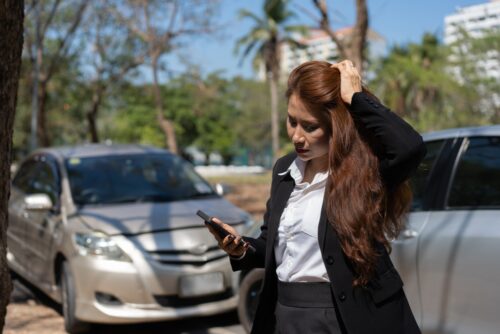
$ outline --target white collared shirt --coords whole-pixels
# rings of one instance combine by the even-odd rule
[[[288,169],[278,175],[283,175],[287,173],[295,180],[295,185],[281,217],[277,235],[274,246],[277,267],[276,271],[278,279],[285,282],[330,282],[322,257],[318,240],[318,228],[328,172],[317,173],[311,183],[303,182],[305,163],[297,157],[292,163]]]

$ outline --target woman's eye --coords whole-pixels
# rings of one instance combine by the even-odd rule
[[[296,121],[291,119],[292,118],[288,118],[288,119],[290,126],[295,127],[297,125]]]
[[[307,132],[312,132],[318,129],[318,126],[314,125],[306,125],[308,126],[304,126],[304,130]]]

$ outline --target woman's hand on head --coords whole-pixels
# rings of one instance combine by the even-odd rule
[[[340,92],[342,100],[347,104],[351,104],[353,95],[357,92],[361,92],[362,88],[361,77],[358,71],[350,60],[344,60],[344,61],[334,64],[331,67],[339,70],[341,83],[340,84]]]
[[[245,242],[245,245],[240,244],[240,241],[242,238],[235,229],[231,226],[222,222],[222,221],[217,218],[213,218],[212,221],[217,224],[218,224],[231,234],[222,239],[213,228],[209,225],[207,225],[208,229],[214,236],[218,242],[220,248],[224,250],[228,255],[235,257],[241,257],[248,248],[249,244]]]

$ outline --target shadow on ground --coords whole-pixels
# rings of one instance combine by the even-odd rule
[[[22,334],[26,333],[49,334],[65,334],[60,306],[27,282],[17,277],[13,277],[13,284],[14,288],[11,297],[6,320],[5,334]],[[96,334],[130,334],[134,333],[155,334],[173,333],[192,334],[228,334],[232,333],[243,334],[244,332],[239,322],[236,311],[208,317],[199,317],[170,321],[152,323],[127,325],[94,325],[89,333]]]

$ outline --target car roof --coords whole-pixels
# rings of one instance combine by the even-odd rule
[[[165,153],[169,152],[166,150],[151,146],[132,144],[82,144],[84,145],[67,146],[43,148],[37,150],[32,154],[48,153],[62,159],[73,158],[93,157],[115,155],[134,155],[138,154]]]
[[[422,135],[424,141],[429,141],[433,140],[446,139],[460,137],[483,136],[500,136],[500,125],[492,125],[488,126],[466,127],[449,129],[431,132],[426,133]]]

